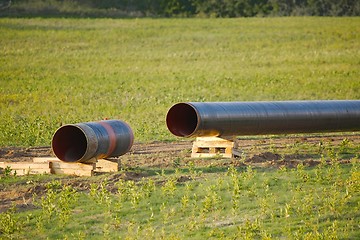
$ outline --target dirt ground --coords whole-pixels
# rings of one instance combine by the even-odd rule
[[[191,158],[192,138],[185,141],[167,142],[135,143],[131,151],[124,155],[117,158],[121,164],[121,168],[126,170],[120,172],[108,174],[108,178],[109,184],[113,186],[120,179],[125,179],[138,180],[149,175],[144,169],[164,169],[178,167],[186,167],[190,160],[199,168],[210,166],[215,167],[226,167],[230,165],[239,166],[251,165],[257,167],[273,167],[277,168],[283,166],[290,167],[295,167],[300,161],[309,166],[313,166],[319,163],[320,155],[313,152],[309,153],[304,146],[316,147],[329,146],[339,146],[346,138],[352,146],[360,146],[360,133],[358,134],[342,134],[322,135],[294,136],[264,137],[243,137],[234,139],[237,146],[235,149],[238,156],[231,158],[223,158],[217,157],[209,159],[201,158]],[[31,202],[34,193],[40,196],[45,192],[46,180],[19,181],[15,184],[3,184],[0,177],[0,213],[4,211],[14,204],[16,205],[18,210],[24,209],[35,208]],[[0,162],[31,162],[34,157],[44,157],[55,156],[49,146],[42,147],[21,148],[17,147],[6,147],[0,148]],[[58,176],[63,183],[71,185],[80,191],[88,191],[91,182],[101,181],[97,176],[92,177]],[[179,180],[179,182],[190,178],[184,175]],[[342,163],[348,163],[350,159],[341,159]],[[54,176],[52,178],[46,181],[54,181]],[[0,168],[0,176],[4,173],[2,173]]]

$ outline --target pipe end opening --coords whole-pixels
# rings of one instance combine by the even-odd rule
[[[177,104],[176,104],[170,108],[167,114],[166,120],[167,126],[170,132],[176,136],[183,137],[190,137],[195,131],[197,127],[198,123],[198,118],[197,113],[193,106],[187,103],[179,103]]]
[[[71,125],[66,125],[59,128],[55,133],[52,140],[52,148],[55,155],[61,160],[68,162],[76,162],[82,158],[85,154],[87,149],[87,140],[85,135],[83,131],[79,128],[75,126]]]

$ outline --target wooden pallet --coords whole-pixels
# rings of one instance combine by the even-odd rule
[[[216,137],[198,137],[193,143],[191,158],[196,158],[217,157],[217,156],[225,158],[231,158],[232,156],[232,151],[234,144],[233,140]]]
[[[115,172],[119,171],[119,164],[118,160],[100,159],[99,158],[95,164],[95,172]]]
[[[60,162],[61,160],[55,157],[34,157],[33,160],[34,163],[46,163],[53,162],[55,161]]]
[[[90,163],[71,163],[62,161],[59,159],[55,157],[35,157],[37,158],[33,158],[33,162],[42,163],[46,163],[49,165],[50,173],[53,174],[63,174],[67,175],[84,176],[92,176],[94,172],[95,168],[95,164],[93,162],[95,161],[89,161]]]
[[[114,172],[118,171],[119,165],[117,160],[95,159],[89,163],[72,163],[61,161],[60,159],[53,157],[37,157],[33,158],[33,162],[0,162],[0,168],[6,169],[6,167],[10,167],[11,171],[11,174],[21,175],[38,174],[62,174],[80,176],[91,176],[97,172],[99,173]]]
[[[95,164],[74,163],[71,163],[59,161],[51,161],[50,164],[51,173],[54,174],[62,174],[80,176],[92,176],[95,168]]]
[[[35,174],[50,174],[50,172],[49,163],[19,162],[0,162],[0,168],[6,169],[8,166],[11,170],[10,174],[20,176],[24,175]]]

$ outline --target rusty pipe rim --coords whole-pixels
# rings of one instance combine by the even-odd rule
[[[98,142],[94,131],[90,127],[85,124],[71,124],[65,125],[61,127],[57,130],[53,136],[52,141],[52,149],[55,155],[61,160],[67,162],[85,162],[93,157],[97,150]]]

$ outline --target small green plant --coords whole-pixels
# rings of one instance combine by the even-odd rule
[[[248,165],[246,169],[246,172],[243,173],[243,179],[249,181],[253,179],[255,177],[256,173],[256,172],[251,165]]]
[[[346,188],[347,194],[351,195],[355,195],[360,193],[360,175],[359,164],[357,161],[357,159],[353,159],[352,162],[353,162],[352,164],[353,166],[350,172],[350,176],[346,179]]]
[[[78,197],[78,192],[70,186],[61,184],[61,181],[55,180],[46,184],[46,192],[39,200],[35,194],[33,197],[35,206],[41,207],[42,214],[36,217],[36,220],[38,229],[42,229],[46,223],[55,219],[59,220],[60,224],[59,225],[63,227],[68,221],[71,215],[72,211],[72,206],[76,201]]]
[[[189,195],[186,194],[182,196],[181,201],[181,210],[184,212],[186,212],[188,209],[190,199]]]
[[[169,177],[165,182],[161,189],[164,196],[169,196],[173,197],[177,188],[177,179],[174,177]]]
[[[103,180],[99,185],[94,183],[90,185],[90,196],[99,204],[106,206],[106,208],[109,212],[112,201],[112,199],[110,193],[107,189],[106,187],[107,187],[108,182],[107,180]]]
[[[8,166],[4,169],[4,173],[5,177],[9,177],[11,174],[12,170],[10,166]],[[15,177],[16,173],[15,171],[14,175]]]
[[[297,166],[297,172],[296,170],[297,175],[303,182],[307,182],[308,181],[310,177],[308,173],[305,170],[305,165],[304,167],[303,163],[299,163]]]
[[[261,237],[261,223],[258,218],[254,220],[246,219],[244,224],[240,226],[237,227],[238,234],[238,238],[242,236],[243,239],[253,239]]]
[[[142,194],[144,198],[148,198],[152,195],[156,188],[154,180],[150,178],[147,179],[143,178],[140,183],[140,191]]]
[[[20,230],[22,224],[21,223],[18,216],[15,215],[16,210],[15,206],[13,206],[6,211],[2,213],[0,213],[0,238],[2,234],[3,235],[8,238],[11,239],[13,239],[13,234]]]
[[[65,185],[57,195],[57,203],[56,203],[58,210],[57,209],[57,214],[62,226],[63,226],[68,222],[70,217],[72,213],[72,205],[76,202],[78,198],[78,194],[76,190],[72,187],[67,185]]]
[[[40,198],[40,200],[34,200],[34,204],[42,209],[42,219],[47,220],[49,220],[55,216],[57,208],[56,203],[57,197],[56,193],[52,188],[48,189],[45,195]],[[36,196],[33,197],[36,198]]]
[[[15,170],[13,174],[12,175],[12,170],[10,166],[6,166],[3,170],[3,176],[1,176],[0,174],[0,180],[2,177],[5,178],[9,178],[11,176],[16,176],[17,174]],[[1,170],[0,172],[1,174]]]
[[[341,142],[339,148],[339,153],[348,153],[348,152],[351,147],[351,143],[349,139],[348,138],[344,138]]]
[[[231,196],[232,210],[233,214],[237,214],[239,207],[241,196],[241,179],[239,178],[239,174],[237,170],[234,166],[230,166],[226,174],[231,178],[231,183],[229,187],[229,191],[231,191]]]
[[[205,213],[211,212],[219,209],[219,205],[221,204],[221,198],[218,194],[216,190],[216,186],[214,185],[210,185],[206,190],[206,194],[203,200],[202,201],[202,212]]]
[[[189,161],[187,164],[187,165],[189,169],[189,173],[193,176],[197,175],[196,174],[195,164],[194,161]]]

